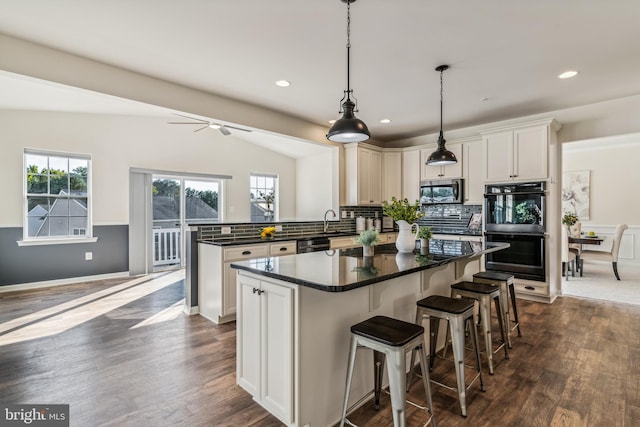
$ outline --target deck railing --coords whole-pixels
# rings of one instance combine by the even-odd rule
[[[154,254],[153,266],[178,264],[181,262],[180,245],[180,228],[159,228],[153,230]]]

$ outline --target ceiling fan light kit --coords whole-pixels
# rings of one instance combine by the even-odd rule
[[[443,81],[443,72],[450,67],[447,65],[441,65],[434,69],[440,73],[440,130],[437,143],[438,143],[437,149],[427,158],[426,164],[430,166],[443,166],[457,163],[457,159],[454,153],[446,149],[445,145],[446,141],[443,135]]]
[[[342,143],[357,142],[367,141],[370,137],[370,133],[366,124],[361,120],[356,118],[354,113],[358,111],[356,102],[351,100],[351,95],[354,93],[350,87],[350,50],[351,46],[350,41],[350,4],[357,0],[339,0],[347,5],[347,90],[344,91],[344,95],[341,101],[341,107],[339,112],[343,116],[335,122],[329,130],[326,136],[330,141]]]

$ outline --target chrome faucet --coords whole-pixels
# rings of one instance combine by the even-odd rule
[[[333,209],[329,209],[325,212],[324,217],[324,219],[323,230],[325,234],[328,230],[328,226],[327,215],[330,211],[332,213],[332,217],[334,218],[336,217],[336,213]]]

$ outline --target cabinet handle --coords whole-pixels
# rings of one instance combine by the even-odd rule
[[[252,291],[255,294],[262,295],[260,294],[264,293],[264,291],[257,288],[253,288]]]
[[[530,290],[535,290],[535,288],[531,286],[525,286],[525,289]]]
[[[257,288],[253,288],[252,291],[254,294],[256,293],[258,289]]]
[[[246,250],[242,252],[242,255],[250,255],[251,253],[251,251],[247,250]]]
[[[289,249],[287,247],[282,247],[279,249],[281,252],[286,251]]]

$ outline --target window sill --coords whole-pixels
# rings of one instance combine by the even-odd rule
[[[56,238],[46,239],[20,240],[15,242],[20,246],[32,246],[53,245],[68,244],[89,243],[93,243],[98,241],[98,237],[87,237],[85,238]]]

